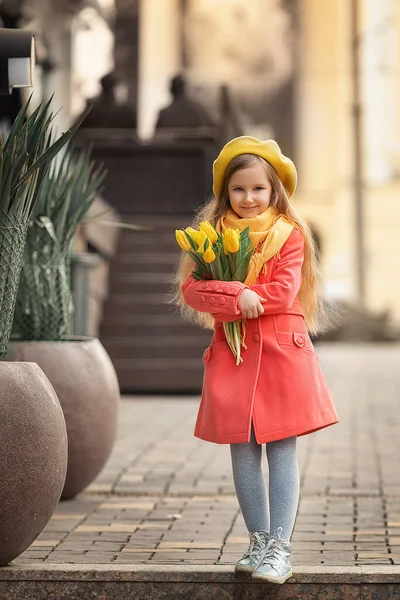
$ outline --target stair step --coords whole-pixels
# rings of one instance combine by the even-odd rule
[[[112,359],[150,359],[163,360],[176,357],[180,359],[183,355],[187,358],[195,358],[200,359],[208,343],[204,344],[202,340],[188,336],[172,337],[150,336],[148,337],[136,336],[130,339],[113,338],[104,340],[104,346]]]
[[[130,271],[128,272],[113,272],[109,284],[112,294],[149,293],[170,293],[175,279],[174,273],[169,272],[161,273],[157,272],[153,273],[146,272],[138,273]]]
[[[142,225],[146,227],[153,227],[157,229],[162,229],[166,227],[171,227],[176,225],[178,227],[187,227],[188,223],[190,226],[191,217],[187,215],[183,215],[179,214],[175,215],[160,215],[132,214],[126,213],[121,220],[124,223]]]
[[[133,244],[127,245],[122,243],[118,249],[118,252],[122,255],[132,255],[137,257],[142,256],[146,254],[156,254],[160,255],[167,254],[173,255],[179,260],[181,253],[181,251],[177,245],[172,243],[168,243],[160,244],[155,245],[154,243],[147,246],[140,244],[136,246],[132,245]]]
[[[156,328],[166,326],[176,326],[181,325],[190,328],[196,328],[199,332],[201,329],[190,322],[182,318],[182,317],[175,307],[172,311],[162,314],[152,316],[151,319],[147,319],[145,323],[147,327]],[[119,312],[111,313],[107,322],[109,322],[113,325],[119,325],[124,324],[129,327],[134,327],[144,325],[143,317],[133,313],[126,314]],[[105,321],[102,325],[106,325]]]
[[[168,242],[161,242],[150,240],[146,244],[141,242],[135,243],[127,243],[123,240],[120,240],[117,251],[122,254],[135,254],[135,255],[147,253],[153,253],[157,254],[172,253],[180,257],[181,250],[173,239]]]
[[[393,600],[398,598],[400,579],[398,565],[363,564],[358,566],[342,565],[295,566],[293,575],[283,586],[254,581],[249,577],[241,577],[234,573],[233,565],[234,559],[228,555],[227,559],[231,564],[153,564],[149,561],[142,564],[132,559],[131,564],[79,564],[79,556],[74,564],[50,564],[33,561],[2,568],[0,572],[2,597],[8,600],[18,600],[32,598],[36,600],[61,600],[69,597],[84,600],[119,598],[141,600],[160,598],[164,600],[179,600],[207,598],[230,600],[264,600],[268,598],[276,600],[334,599]]]
[[[173,323],[160,325],[158,326],[154,325],[153,320],[158,317],[162,317],[167,315],[152,315],[150,319],[146,321],[142,316],[139,316],[140,324],[131,325],[125,322],[123,314],[119,321],[115,321],[111,323],[109,319],[102,325],[100,336],[101,340],[106,342],[113,337],[124,338],[129,338],[139,336],[147,336],[157,335],[169,337],[180,336],[196,336],[200,339],[206,341],[212,337],[212,330],[204,330],[199,327],[183,321],[177,324]]]
[[[176,312],[176,306],[170,303],[171,296],[168,294],[155,294],[148,293],[146,294],[123,294],[113,295],[107,303],[104,313],[104,320],[107,320],[110,314],[128,312],[133,315],[140,315],[144,317],[147,315],[158,315],[172,313]]]
[[[153,245],[156,250],[159,245],[168,245],[174,249],[178,248],[175,236],[175,230],[178,228],[174,227],[167,231],[164,231],[155,229],[151,231],[130,231],[119,237],[119,243],[121,248],[128,249],[131,247],[137,248],[139,246],[147,250],[150,246],[150,249]]]
[[[114,294],[112,300],[113,304],[123,306],[132,306],[132,304],[139,306],[143,304],[148,305],[148,304],[155,305],[169,305],[172,298],[171,294],[159,293],[136,293],[132,294]]]
[[[119,264],[134,264],[138,263],[147,264],[162,264],[175,265],[179,260],[180,255],[179,252],[169,252],[159,253],[161,252],[153,253],[142,253],[132,252],[121,255],[118,260]]]
[[[138,230],[119,228],[119,238],[132,238],[137,235],[140,236],[152,235],[157,234],[169,236],[175,236],[175,230],[185,228],[191,225],[192,219],[186,216],[182,217],[176,217],[162,221],[155,221],[150,218],[141,217],[138,215],[133,217],[125,215],[120,220],[122,224],[134,225],[142,227],[147,229],[138,229]]]
[[[203,374],[203,362],[197,358],[176,358],[154,359],[114,359],[113,363],[116,370],[121,390],[124,393],[142,393],[140,392],[155,393],[165,392],[172,393],[194,393],[199,394],[201,390]]]
[[[155,283],[157,282],[149,283],[144,283],[140,284],[132,282],[112,282],[112,293],[116,295],[125,295],[127,296],[140,294],[151,294],[158,293],[167,295],[171,293],[172,286],[172,282],[166,283]]]
[[[172,288],[174,283],[175,276],[172,272],[160,273],[159,272],[153,273],[146,272],[132,273],[130,269],[129,272],[113,272],[109,283],[110,289],[113,295],[143,293],[162,293],[167,294],[172,292]]]
[[[160,217],[145,215],[124,215],[123,222],[151,226],[151,230],[134,231],[121,229],[116,255],[110,266],[109,295],[104,308],[100,337],[115,364],[122,391],[191,392],[198,393],[201,388],[203,369],[201,358],[203,352],[210,342],[212,331],[200,328],[182,318],[176,305],[172,303],[172,286],[182,253],[175,240],[175,230],[190,225],[190,217],[183,215]]]
[[[169,274],[172,278],[179,264],[179,258],[177,258],[176,263],[172,264],[167,262],[163,263],[151,262],[124,262],[126,263],[118,262],[120,263],[113,262],[111,266],[112,277],[120,274],[139,273],[162,273]]]
[[[183,357],[178,358],[176,357],[166,357],[168,358],[155,360],[149,359],[120,359],[114,362],[120,369],[134,368],[138,368],[143,370],[150,371],[154,368],[157,369],[192,369],[199,370],[199,362],[197,358],[189,357],[191,358]],[[200,365],[201,371],[203,367]]]
[[[137,335],[130,338],[105,338],[103,341],[104,346],[112,359],[148,359],[163,360],[173,358],[180,358],[184,355],[187,358],[196,358],[200,360],[205,349],[210,344],[210,338],[194,337],[190,335],[172,336],[151,335],[145,336],[141,336]]]
[[[106,306],[104,313],[104,321],[106,321],[110,315],[116,312],[121,312],[122,315],[129,306],[129,312],[134,315],[142,318],[143,322],[147,322],[151,316],[151,318],[156,315],[160,316],[165,315],[176,310],[167,304],[146,304],[144,303],[139,305],[134,303],[131,304],[127,303],[124,304],[116,303],[112,299]]]
[[[167,284],[171,285],[174,279],[174,275],[171,273],[156,273],[158,272],[150,273],[146,272],[138,273],[132,273],[130,270],[129,272],[123,273],[113,274],[110,280],[111,284],[130,283],[139,285],[148,284]]]
[[[155,346],[169,348],[173,346],[177,347],[182,346],[189,347],[187,346],[198,347],[202,345],[202,340],[193,335],[186,335],[174,336],[174,338],[169,338],[159,335],[152,335],[150,336],[135,336],[134,340],[129,340],[119,337],[112,337],[108,338],[108,344],[126,346],[153,347]]]
[[[155,314],[145,317],[143,315],[131,314],[126,314],[120,311],[115,311],[107,315],[102,324],[101,329],[101,339],[107,340],[115,337],[148,336],[154,335],[167,336],[172,336],[189,335],[204,340],[210,339],[212,335],[212,330],[204,329],[182,317],[175,307],[173,311],[162,314]]]
[[[203,371],[196,368],[184,370],[178,366],[173,369],[169,368],[157,368],[153,366],[149,371],[144,370],[140,368],[131,367],[127,370],[119,370],[117,365],[116,369],[120,388],[122,394],[162,394],[166,393],[171,394],[195,394],[200,396],[202,387]]]

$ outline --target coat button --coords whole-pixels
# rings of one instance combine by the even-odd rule
[[[217,302],[216,301],[215,297],[210,297],[209,299],[209,303],[212,305],[213,305]]]
[[[200,298],[201,302],[205,303],[204,302],[206,301],[206,297],[203,295],[201,295]]]
[[[219,299],[219,303],[220,305],[224,305],[226,301],[225,297],[220,297]]]
[[[256,343],[258,343],[260,339],[260,337],[258,333],[254,333],[253,336],[253,341]]]
[[[301,334],[296,334],[295,332],[294,337],[294,341],[297,346],[302,347],[305,345],[305,336]]]

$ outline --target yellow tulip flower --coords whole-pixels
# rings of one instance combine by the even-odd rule
[[[191,234],[192,239],[193,239],[198,246],[198,251],[202,253],[203,251],[204,245],[207,239],[207,235],[202,231],[198,231],[194,230]]]
[[[209,221],[205,221],[200,223],[199,228],[202,231],[207,235],[211,242],[211,243],[215,243],[218,239],[218,235],[216,231]]]
[[[223,234],[223,239],[224,251],[226,255],[228,252],[235,253],[239,250],[240,244],[240,234],[239,230],[226,229]]]
[[[181,249],[186,252],[191,251],[192,247],[184,231],[180,230],[176,230],[175,233],[176,240]]]
[[[203,258],[205,262],[209,264],[215,260],[216,256],[211,246],[209,246],[205,252],[203,254]]]
[[[197,230],[191,227],[188,227],[184,230],[192,237],[193,237],[193,233],[196,234],[197,232]]]

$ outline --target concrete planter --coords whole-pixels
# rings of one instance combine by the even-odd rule
[[[0,567],[7,564],[27,549],[42,531],[52,516],[59,500],[64,485],[67,467],[67,435],[63,413],[55,392],[49,381],[36,363],[0,362],[0,433],[1,447],[0,470]]]
[[[48,341],[12,342],[9,359],[19,361],[34,361],[38,363],[51,382],[57,394],[64,413],[68,437],[68,469],[62,499],[67,499],[73,497],[89,485],[100,472],[108,459],[115,441],[120,393],[115,370],[107,353],[97,338],[76,337],[66,341],[54,342]]]

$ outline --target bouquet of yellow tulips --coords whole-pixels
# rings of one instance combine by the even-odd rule
[[[254,250],[250,250],[249,226],[241,232],[237,229],[226,229],[219,235],[209,221],[205,221],[199,224],[199,230],[192,228],[180,229],[175,232],[177,242],[181,249],[189,254],[198,267],[193,273],[193,277],[199,280],[208,279],[213,279],[225,281],[245,281],[247,275],[249,263]],[[222,324],[227,342],[236,360],[236,365],[243,361],[241,354],[241,345],[246,349],[244,337],[245,324],[243,319]]]

